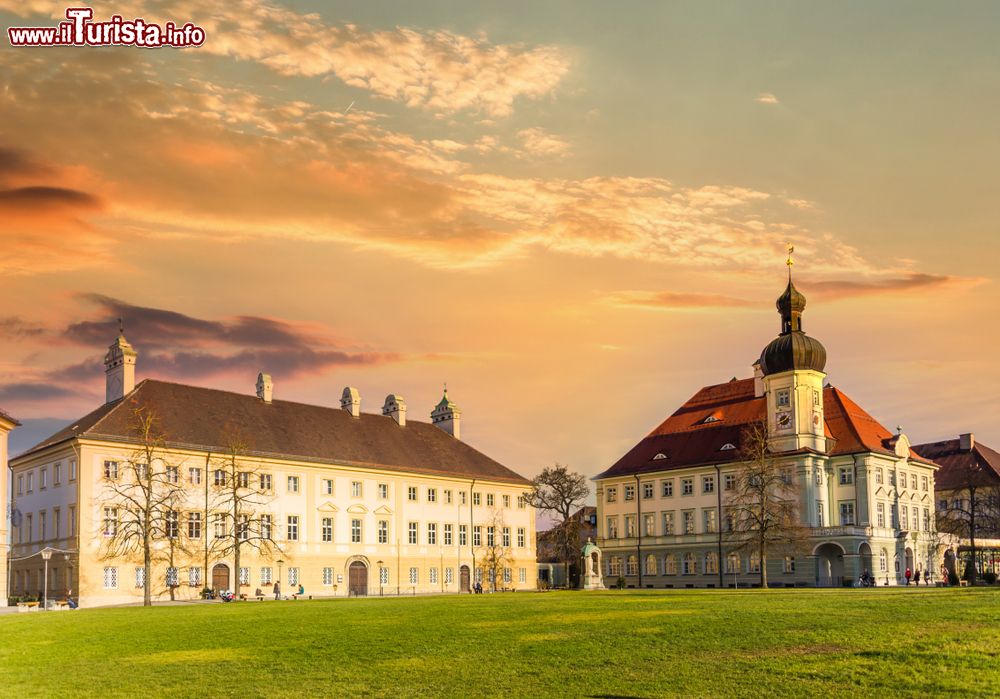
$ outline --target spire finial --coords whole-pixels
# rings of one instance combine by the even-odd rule
[[[445,381],[443,385],[444,395],[447,396],[447,382]]]
[[[794,252],[794,245],[788,242],[787,247],[787,258],[785,263],[788,267],[789,281],[791,278],[791,269],[794,263],[792,256]]]
[[[122,335],[124,334],[124,324],[123,317],[119,317],[118,320],[119,330],[119,334]]]

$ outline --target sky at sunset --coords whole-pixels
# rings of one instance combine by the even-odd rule
[[[915,444],[974,432],[979,440],[1000,449],[1000,380],[997,373],[1000,146],[1000,8],[991,3],[846,2],[291,2],[286,4],[212,0],[125,1],[93,5],[97,20],[116,15],[202,25],[208,38],[198,49],[80,48],[0,48],[0,407],[25,423],[12,437],[14,453],[104,401],[103,354],[124,314],[127,336],[138,351],[137,375],[252,393],[258,370],[272,373],[276,398],[337,406],[344,385],[359,387],[364,412],[379,412],[387,392],[404,395],[411,419],[427,420],[445,382],[462,411],[462,438],[527,477],[558,461],[591,476],[604,469],[703,385],[751,375],[751,364],[780,327],[773,301],[785,287],[785,243],[795,244],[795,281],[808,298],[803,327],[828,348],[828,378],[892,430],[899,424]],[[64,18],[65,4],[43,0],[0,0],[2,26],[49,26]]]

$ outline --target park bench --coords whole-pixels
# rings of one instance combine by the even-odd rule
[[[34,602],[18,602],[17,606],[18,608],[18,612],[34,612],[38,611],[40,607],[38,602],[36,601]]]

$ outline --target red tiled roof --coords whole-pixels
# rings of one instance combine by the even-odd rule
[[[402,428],[391,417],[365,413],[356,419],[344,410],[279,400],[266,404],[255,396],[153,380],[144,380],[123,400],[101,407],[22,454],[18,459],[46,447],[77,437],[131,442],[132,409],[137,404],[152,406],[159,420],[159,426],[169,446],[213,450],[226,447],[226,427],[233,424],[252,439],[251,451],[258,455],[372,467],[399,471],[529,484],[525,478],[429,423],[409,419]]]
[[[926,457],[934,460],[940,467],[935,477],[935,488],[941,490],[948,490],[965,487],[970,481],[970,477],[982,477],[982,482],[991,485],[1000,484],[1000,453],[983,444],[975,443],[972,450],[961,450],[959,439],[953,439],[919,445],[915,447]]]
[[[614,464],[596,478],[679,469],[696,465],[725,463],[738,460],[742,433],[747,425],[765,419],[766,397],[754,397],[754,379],[750,378],[704,387]],[[826,436],[830,437],[828,455],[836,455],[869,452],[894,455],[895,436],[839,389],[827,385],[823,392]],[[921,455],[911,449],[911,458],[925,462]],[[736,449],[721,449],[730,444]],[[665,458],[654,458],[661,453]]]

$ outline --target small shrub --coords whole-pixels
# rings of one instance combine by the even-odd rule
[[[621,590],[625,588],[626,582],[624,578],[625,577],[619,577],[616,582],[616,585],[617,589]]]

